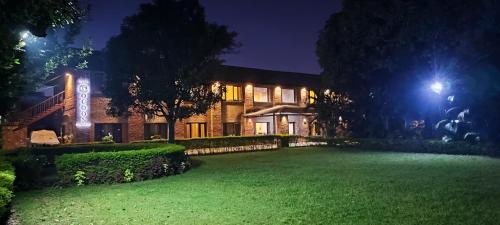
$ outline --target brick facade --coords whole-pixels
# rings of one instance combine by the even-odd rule
[[[247,114],[282,106],[283,104],[282,88],[293,89],[295,93],[295,103],[286,103],[287,105],[305,107],[308,100],[308,91],[307,87],[285,85],[255,84],[248,82],[231,82],[230,84],[241,88],[240,99],[233,102],[227,101],[217,103],[203,115],[198,115],[175,122],[175,138],[180,139],[188,137],[186,127],[187,123],[204,123],[207,137],[223,136],[224,123],[240,124],[240,135],[255,135],[255,122],[268,123],[269,134],[289,134],[289,123],[294,123],[295,134],[306,136],[310,134],[312,114],[282,111],[274,111],[265,115],[255,116],[247,116]],[[79,74],[74,75],[68,74],[65,78],[65,95],[62,127],[63,134],[68,135],[73,134],[75,142],[86,142],[101,141],[96,139],[96,124],[121,124],[122,142],[128,142],[139,141],[145,139],[145,123],[157,123],[166,124],[166,120],[161,117],[146,118],[145,115],[135,112],[127,117],[114,117],[107,114],[106,110],[110,100],[99,93],[93,94],[90,100],[90,110],[91,126],[87,128],[79,128],[75,127],[76,119],[76,108],[75,81]],[[27,145],[28,132],[26,128],[16,130],[13,126],[3,126],[3,136],[4,148],[13,148]],[[269,103],[254,102],[254,86],[267,88]],[[220,82],[223,86],[225,82]]]

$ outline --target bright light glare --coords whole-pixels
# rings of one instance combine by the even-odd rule
[[[21,38],[24,40],[28,38],[29,36],[29,31],[24,31],[20,33]]]
[[[432,91],[438,94],[440,94],[442,91],[443,90],[443,86],[441,82],[436,82],[432,84],[430,88],[431,88]]]

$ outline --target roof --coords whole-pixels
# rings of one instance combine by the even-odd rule
[[[315,74],[311,74],[291,72],[287,72],[270,70],[251,68],[242,67],[234,66],[226,66],[221,67],[215,75],[214,80],[221,81],[239,83],[246,83],[261,84],[274,85],[295,86],[316,87],[320,85],[321,81],[320,75]]]
[[[263,116],[267,114],[275,113],[284,114],[292,113],[299,114],[304,114],[311,113],[311,112],[310,108],[293,105],[278,105],[272,107],[263,109],[253,112],[244,114],[245,117],[254,117]]]

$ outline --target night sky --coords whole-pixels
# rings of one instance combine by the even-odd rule
[[[338,11],[341,5],[341,0],[210,0],[200,0],[201,4],[205,7],[207,19],[212,22],[216,22],[223,25],[227,25],[229,29],[238,33],[237,41],[243,44],[236,53],[224,56],[227,65],[232,65],[276,70],[311,73],[319,73],[320,70],[315,53],[315,44],[319,32],[330,15]],[[120,26],[124,17],[136,13],[140,3],[149,2],[148,0],[81,0],[82,4],[91,4],[91,11],[89,21],[83,25],[82,32],[75,43],[81,46],[82,40],[90,37],[94,48],[99,50],[105,47],[107,41],[110,37],[119,33]]]

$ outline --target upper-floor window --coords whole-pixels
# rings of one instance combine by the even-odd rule
[[[241,86],[230,85],[226,85],[225,87],[225,91],[222,96],[223,100],[228,101],[241,101],[242,99],[242,94],[241,90],[242,90]]]
[[[254,102],[269,102],[269,93],[268,88],[260,87],[255,87],[253,88],[254,96]]]
[[[314,104],[316,100],[317,96],[313,90],[309,90],[308,103],[310,104]]]
[[[293,89],[282,89],[282,102],[285,103],[295,103],[296,101],[295,94],[295,90]]]

